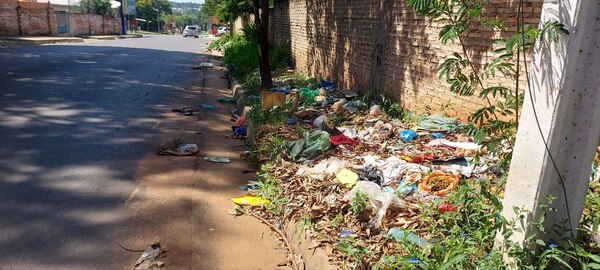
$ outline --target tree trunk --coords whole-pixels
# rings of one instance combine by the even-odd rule
[[[253,10],[255,18],[255,22],[257,26],[258,30],[258,42],[259,62],[261,81],[261,89],[269,89],[272,85],[272,79],[270,70],[269,59],[269,42],[268,35],[269,13],[269,0],[253,0]]]

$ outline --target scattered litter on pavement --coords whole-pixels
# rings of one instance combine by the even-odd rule
[[[193,115],[195,110],[185,107],[177,109],[172,109],[172,112],[176,112],[182,115],[189,116]]]
[[[267,204],[271,201],[270,200],[262,198],[263,197],[253,196],[241,196],[243,197],[239,197],[231,199],[233,202],[239,205],[250,206],[262,206]]]
[[[238,101],[234,98],[222,98],[222,97],[217,100],[217,101],[221,103],[230,104],[234,104]]]
[[[168,148],[160,150],[157,153],[160,155],[183,156],[191,156],[196,154],[200,151],[197,144],[180,144],[175,148]]]
[[[150,245],[142,254],[137,261],[133,269],[134,270],[160,270],[165,264],[164,262],[157,260],[162,251],[160,243],[157,242]]]
[[[203,109],[207,109],[212,110],[214,109],[214,105],[208,104],[202,104],[200,105]]]
[[[199,69],[210,68],[214,68],[214,64],[209,62],[202,62],[197,66],[192,67],[192,69]]]
[[[229,163],[231,162],[229,158],[225,157],[207,157],[209,156],[202,158],[206,161],[216,163]]]

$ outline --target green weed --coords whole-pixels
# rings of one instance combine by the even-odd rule
[[[302,215],[296,229],[295,228],[294,234],[295,234],[298,241],[299,242],[301,242],[301,234],[306,231],[312,228],[313,224],[313,223],[310,217],[306,215]]]
[[[367,193],[360,191],[359,190],[351,200],[350,203],[350,208],[351,212],[356,216],[359,216],[363,214],[364,210],[366,209],[367,203],[369,199]]]
[[[270,203],[265,207],[267,212],[271,213],[275,216],[280,216],[283,211],[283,206],[289,201],[289,197],[281,197],[282,191],[281,187],[277,184],[277,180],[271,177],[268,172],[268,168],[272,165],[270,164],[265,164],[261,166],[261,170],[257,173],[258,181],[258,187],[260,196],[270,200]]]
[[[335,248],[344,253],[345,257],[343,269],[368,269],[369,266],[366,263],[367,259],[374,254],[366,247],[364,242],[355,238],[351,236],[346,236],[343,240],[342,238]]]

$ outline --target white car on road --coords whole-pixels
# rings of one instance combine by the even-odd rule
[[[197,26],[193,26],[190,25],[186,26],[183,32],[183,37],[185,38],[189,36],[192,36],[196,38],[199,38],[199,27]]]
[[[226,27],[219,27],[217,30],[216,36],[220,36],[224,34],[228,31],[228,28]]]

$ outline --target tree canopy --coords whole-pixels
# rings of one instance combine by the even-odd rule
[[[112,9],[110,0],[81,0],[79,3],[79,8],[82,12],[95,14],[102,15],[113,15],[113,9]]]
[[[136,17],[155,22],[157,21],[161,15],[168,14],[172,14],[171,4],[166,0],[136,0]]]

